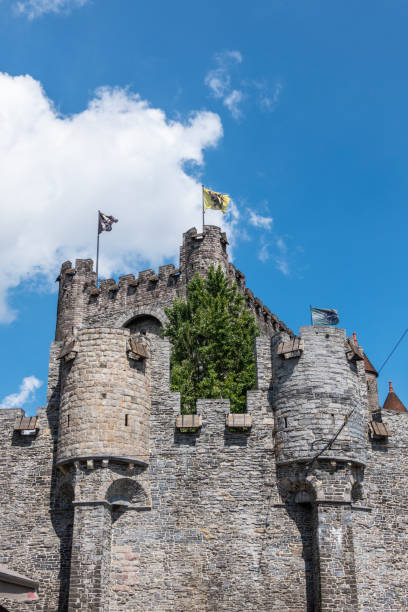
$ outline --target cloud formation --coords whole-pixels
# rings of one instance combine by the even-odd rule
[[[271,217],[267,217],[260,215],[259,215],[253,211],[250,211],[249,222],[251,225],[257,228],[261,228],[267,230],[271,228],[273,222],[273,218]]]
[[[285,241],[282,237],[276,235],[266,241],[265,237],[261,238],[261,245],[258,254],[258,258],[262,263],[266,263],[267,261],[272,260],[276,269],[286,276],[290,276],[290,267],[288,255],[288,248]],[[260,225],[255,227],[261,227]]]
[[[85,110],[71,116],[60,115],[45,94],[39,82],[28,76],[12,76],[0,73],[0,204],[3,236],[0,242],[0,322],[12,321],[14,315],[7,301],[7,293],[23,281],[40,282],[54,280],[61,261],[78,257],[94,257],[96,232],[96,215],[98,209],[119,219],[112,232],[101,236],[100,272],[106,276],[116,273],[136,272],[143,267],[156,266],[168,258],[176,260],[182,231],[201,223],[201,179],[199,173],[204,163],[203,150],[216,146],[222,135],[220,116],[210,112],[194,112],[184,121],[170,121],[162,110],[152,107],[137,95],[122,89],[99,89]],[[207,211],[206,222],[220,224],[230,233],[236,220],[236,210],[233,205],[225,217],[215,211]]]
[[[26,16],[30,20],[34,19],[46,13],[65,13],[74,8],[81,7],[86,4],[89,0],[20,0],[15,3],[15,13]]]
[[[35,391],[44,383],[34,376],[28,376],[30,377],[25,377],[20,385],[18,393],[11,394],[5,397],[0,404],[0,409],[20,408],[26,403],[34,399]]]
[[[272,89],[265,79],[256,79],[240,78],[238,72],[239,65],[243,63],[243,56],[238,50],[215,53],[215,67],[208,72],[204,80],[205,84],[209,89],[212,96],[217,99],[222,101],[222,103],[230,112],[234,119],[240,119],[243,115],[242,103],[251,101],[261,110],[267,112],[272,112],[276,110],[283,88],[283,82],[279,79],[276,81]],[[239,78],[239,84],[235,84]]]
[[[205,78],[205,83],[209,88],[211,93],[215,98],[220,99],[236,120],[242,115],[240,105],[244,97],[243,91],[232,87],[232,78],[231,74],[237,64],[242,63],[242,56],[240,52],[236,50],[234,51],[224,51],[215,55],[215,59],[216,67],[208,72]]]
[[[263,85],[259,87],[260,93],[260,97],[259,99],[261,108],[266,111],[273,112],[276,108],[278,104],[281,93],[283,89],[283,84],[279,79],[275,84],[272,93],[269,92],[267,86]]]

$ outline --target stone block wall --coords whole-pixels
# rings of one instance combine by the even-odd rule
[[[59,419],[58,463],[67,462],[79,457],[110,456],[124,457],[145,462],[149,451],[150,368],[150,359],[135,360],[129,357],[127,349],[130,332],[126,329],[95,328],[82,330],[77,335],[77,351],[75,359],[63,363],[61,398]]]
[[[64,510],[64,497],[61,493],[59,476],[55,467],[55,441],[45,409],[39,409],[37,413],[39,430],[35,436],[24,436],[13,430],[16,417],[24,413],[20,409],[0,410],[1,451],[0,456],[0,487],[1,509],[0,532],[0,564],[40,582],[40,598],[38,602],[27,604],[9,601],[5,599],[0,602],[10,612],[19,612],[23,610],[55,611],[67,601],[70,549],[72,538],[72,498]]]
[[[132,274],[123,275],[118,281],[111,279],[102,280],[98,289],[92,260],[76,260],[75,267],[68,261],[62,265],[59,277],[59,291],[56,336],[56,341],[61,341],[83,327],[108,326],[119,318],[131,318],[136,311],[160,310],[164,315],[164,307],[171,305],[175,298],[185,295],[187,283],[191,280],[195,272],[205,274],[211,264],[220,265],[224,271],[245,295],[248,307],[256,317],[257,323],[262,333],[270,336],[279,331],[286,331],[292,336],[294,334],[250,290],[245,288],[245,276],[229,262],[226,247],[226,239],[220,228],[213,226],[204,226],[204,234],[197,234],[196,228],[192,228],[183,235],[183,244],[180,250],[180,261],[178,270],[171,264],[161,266],[156,274],[152,269],[140,271],[137,278]],[[163,320],[163,316],[159,316],[159,320]]]
[[[278,463],[311,458],[331,440],[349,415],[347,424],[334,444],[324,452],[326,456],[343,457],[364,463],[368,413],[367,409],[366,388],[363,362],[349,362],[346,356],[345,339],[345,330],[335,328],[301,327],[300,337],[304,343],[304,349],[300,357],[284,359],[276,353],[279,342],[290,340],[285,334],[276,336],[273,341],[273,402],[277,435]]]
[[[39,432],[33,437],[12,431],[18,410],[0,411],[1,450],[0,477],[2,519],[0,523],[0,563],[40,582],[39,601],[32,605],[0,600],[8,611],[159,612],[223,612],[251,610],[258,612],[402,612],[408,609],[408,575],[406,562],[408,547],[408,491],[406,475],[408,420],[406,414],[385,412],[375,415],[389,425],[393,436],[373,441],[368,434],[369,406],[374,410],[375,394],[361,362],[347,361],[344,330],[304,328],[299,333],[305,345],[301,356],[286,360],[277,354],[278,343],[293,341],[293,333],[245,287],[245,277],[228,262],[225,238],[219,229],[206,225],[202,236],[193,228],[184,234],[179,269],[162,265],[157,275],[152,270],[105,281],[97,291],[91,259],[64,263],[61,271],[56,342],[51,346],[47,408],[39,410]],[[228,400],[199,400],[197,407],[203,425],[195,431],[181,431],[175,427],[180,408],[180,395],[169,391],[170,344],[157,333],[165,319],[164,308],[185,291],[186,283],[196,271],[203,274],[211,263],[220,263],[246,297],[248,307],[255,313],[262,335],[256,341],[257,389],[247,394],[247,412],[253,417],[250,429],[227,427]],[[127,352],[129,335],[144,333],[149,355],[143,364],[132,364]],[[75,336],[76,349],[67,361],[58,357],[69,336]],[[316,457],[353,409],[353,413],[336,441]]]
[[[387,439],[369,441],[367,445],[368,454],[364,477],[356,492],[361,510],[354,513],[354,540],[359,602],[360,612],[404,610],[408,609],[408,485],[407,477],[408,453],[408,413],[395,413],[383,410],[381,414],[382,419],[390,428],[392,436]]]
[[[406,414],[382,414],[394,435],[386,442],[363,441],[367,452],[367,467],[352,461],[336,461],[329,455],[310,465],[301,462],[276,466],[276,443],[270,374],[273,370],[270,338],[257,338],[258,390],[248,393],[248,410],[254,419],[251,430],[230,430],[224,422],[230,406],[226,400],[201,400],[197,406],[204,424],[198,432],[179,432],[174,425],[180,409],[179,395],[169,392],[169,342],[158,337],[151,341],[151,394],[149,463],[146,467],[99,459],[90,466],[86,461],[70,462],[65,475],[55,470],[56,440],[44,410],[40,412],[41,429],[37,437],[17,444],[12,431],[16,410],[0,412],[3,436],[1,482],[5,503],[0,525],[1,563],[40,581],[40,598],[37,604],[14,604],[1,600],[8,610],[81,610],[169,612],[175,610],[218,612],[236,610],[310,612],[406,610],[407,493],[404,460],[408,432]],[[51,359],[49,414],[52,418],[58,388],[57,375],[59,361]]]

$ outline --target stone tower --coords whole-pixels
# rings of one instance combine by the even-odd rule
[[[347,342],[344,330],[336,328],[302,327],[300,331],[300,349],[297,354],[278,354],[275,347],[293,344],[284,333],[273,340],[273,403],[276,433],[276,458],[282,498],[288,503],[292,501],[302,509],[310,540],[308,553],[310,567],[309,608],[315,610],[357,610],[357,587],[355,578],[352,527],[350,507],[357,490],[355,485],[362,481],[366,457],[367,398],[363,356],[352,338]]]

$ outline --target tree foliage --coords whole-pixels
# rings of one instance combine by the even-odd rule
[[[231,285],[219,266],[216,270],[212,265],[206,278],[195,276],[187,287],[187,298],[175,301],[172,307],[166,309],[168,322],[164,329],[164,335],[168,337],[172,344],[171,367],[171,390],[181,392],[182,413],[194,413],[197,398],[230,398],[232,412],[245,412],[246,391],[255,387],[254,339],[258,334],[255,318],[246,308],[244,298],[239,293],[236,285]]]

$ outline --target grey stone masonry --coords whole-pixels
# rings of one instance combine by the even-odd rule
[[[75,267],[68,261],[62,265],[59,277],[59,292],[56,335],[56,341],[64,340],[68,334],[74,334],[82,327],[116,326],[118,321],[126,317],[131,318],[132,313],[139,310],[143,312],[150,308],[164,315],[164,306],[169,306],[175,298],[185,295],[187,284],[196,272],[203,276],[211,265],[220,266],[246,297],[248,307],[255,315],[261,331],[269,336],[279,331],[288,331],[289,335],[294,335],[250,290],[245,288],[245,276],[228,261],[226,239],[220,228],[213,226],[204,226],[204,232],[198,234],[196,228],[192,228],[183,235],[183,244],[180,250],[180,262],[177,270],[172,263],[160,267],[157,273],[151,269],[139,272],[137,279],[132,273],[121,277],[118,281],[111,279],[102,280],[96,289],[96,277],[92,260],[76,260]]]
[[[286,360],[277,354],[277,346],[283,337],[279,336],[273,340],[273,404],[275,417],[277,458],[279,464],[288,461],[308,460],[318,453],[336,433],[347,417],[349,421],[335,442],[325,452],[325,456],[345,458],[364,464],[368,414],[367,410],[366,387],[362,362],[349,362],[346,356],[344,330],[333,328],[303,327],[300,331],[300,337],[304,343],[304,349],[300,357]]]
[[[50,352],[47,406],[38,410],[38,430],[29,434],[14,427],[24,414],[21,410],[0,410],[1,449],[0,464],[1,519],[0,524],[0,563],[39,582],[39,600],[31,604],[0,598],[0,606],[10,612],[406,612],[408,608],[408,487],[407,483],[408,415],[379,409],[375,374],[365,371],[361,346],[351,351],[343,329],[302,327],[298,338],[245,286],[245,276],[228,261],[226,237],[215,226],[205,226],[203,235],[193,228],[184,233],[179,268],[169,265],[120,278],[104,280],[98,289],[91,259],[64,263],[61,270],[56,337]],[[261,334],[255,342],[257,388],[248,392],[244,425],[232,426],[228,399],[199,399],[197,428],[176,427],[180,409],[180,395],[170,391],[170,343],[160,335],[166,307],[186,292],[186,284],[196,272],[203,275],[211,264],[219,265],[235,281],[257,319]],[[389,435],[374,438],[368,422],[373,419],[388,426]]]
[[[69,610],[80,610],[86,612],[93,610],[108,612],[109,608],[109,582],[111,555],[111,516],[110,507],[104,502],[95,503],[89,502],[75,502],[75,511],[70,581],[71,585],[69,596]]]
[[[127,343],[130,333],[128,329],[94,328],[79,331],[77,338],[78,352],[76,357],[62,365],[61,400],[59,418],[58,463],[65,463],[76,458],[109,457],[123,457],[146,463],[149,445],[150,375],[150,359],[135,361],[128,356]]]

